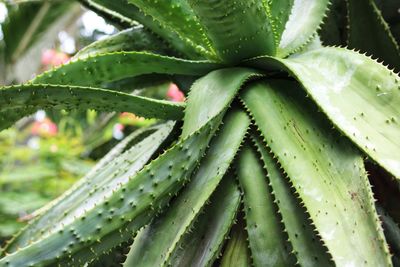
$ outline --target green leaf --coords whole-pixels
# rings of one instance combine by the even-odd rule
[[[220,124],[230,99],[231,95],[220,92],[214,96],[218,98],[229,98],[215,103],[211,102],[203,103],[205,110],[210,109],[209,105],[218,103],[218,107],[213,106],[213,114],[196,121],[197,125],[190,124],[191,134],[183,138],[171,148],[150,163],[135,175],[129,176],[127,182],[111,192],[105,198],[93,203],[85,210],[76,217],[68,217],[68,224],[62,225],[34,243],[25,247],[20,250],[1,259],[0,264],[11,266],[31,265],[52,265],[56,262],[70,266],[80,266],[84,263],[90,261],[119,244],[131,238],[134,233],[146,224],[167,206],[174,194],[177,194],[184,184],[189,181],[191,174],[202,156],[211,138]],[[183,127],[187,129],[185,120]],[[189,100],[188,105],[194,103]]]
[[[174,124],[170,122],[165,124],[147,129],[139,130],[126,138],[116,146],[103,158],[98,163],[87,175],[80,180],[71,188],[58,198],[42,208],[40,212],[35,212],[42,214],[32,222],[8,244],[5,251],[9,253],[16,251],[18,247],[24,247],[28,245],[30,241],[34,241],[40,239],[44,233],[52,232],[56,228],[63,224],[67,224],[68,220],[83,213],[85,209],[89,208],[92,203],[98,202],[108,195],[110,191],[117,190],[121,184],[127,183],[128,177],[133,175],[143,168],[143,167],[155,153],[170,133]],[[123,153],[123,151],[133,139],[139,138],[148,131],[155,131],[155,132]]]
[[[273,158],[273,155],[268,152],[266,146],[257,138],[253,137],[260,152],[268,174],[269,181],[275,197],[275,202],[279,209],[279,213],[281,214],[283,223],[295,256],[297,259],[297,263],[301,266],[315,267],[322,266],[333,266],[330,257],[320,241],[318,236],[314,233],[315,229],[310,223],[308,216],[305,212],[304,208],[300,206],[300,202],[294,195],[286,179],[282,174]]]
[[[153,0],[150,1],[146,0],[128,0],[128,2],[132,3],[138,7],[145,14],[151,16],[154,20],[158,21],[163,28],[167,28],[168,30],[176,32],[179,37],[185,42],[194,47],[197,52],[201,54],[206,55],[211,58],[214,56],[209,46],[209,42],[202,28],[192,10],[186,1],[187,0],[165,0],[161,1]]]
[[[280,40],[279,46],[277,50],[277,57],[284,57],[298,50],[313,38],[313,36],[322,22],[330,0],[294,0],[290,16],[285,26],[285,29]]]
[[[400,133],[400,82],[399,76],[373,60],[361,54],[341,48],[324,48],[308,52],[293,58],[282,60],[267,58],[255,59],[250,65],[262,68],[287,68],[301,84],[332,122],[362,150],[394,176],[400,179],[400,144],[398,140]]]
[[[240,192],[236,185],[232,176],[228,173],[220,184],[210,200],[211,203],[204,208],[205,213],[201,214],[193,226],[193,230],[186,233],[180,241],[170,258],[168,264],[170,266],[178,266],[182,267],[191,266],[195,267],[207,266],[211,266],[218,254],[224,242],[235,219],[236,213],[239,207],[240,201]]]
[[[120,32],[107,38],[102,39],[92,43],[79,51],[74,57],[76,59],[80,58],[81,59],[90,56],[94,56],[97,54],[104,54],[113,52],[130,51],[142,51],[152,53],[164,54],[168,54],[167,50],[168,50],[164,43],[163,44],[161,40],[151,33],[147,31],[141,26],[137,26],[132,28],[127,29]]]
[[[229,0],[209,1],[189,0],[190,4],[197,16],[201,24],[204,25],[206,34],[209,38],[216,53],[220,59],[227,62],[236,63],[243,59],[250,58],[259,55],[274,55],[276,49],[273,31],[271,23],[267,18],[267,11],[262,0],[239,0],[233,1]]]
[[[292,266],[294,262],[289,256],[285,234],[283,230],[271,190],[268,184],[267,178],[255,152],[248,144],[241,151],[237,167],[239,181],[242,188],[246,219],[246,227],[249,238],[249,242],[251,250],[251,255],[253,260],[253,264],[260,267],[265,266]]]
[[[145,14],[139,10],[139,8],[132,4],[130,4],[125,0],[115,0],[111,1],[107,0],[80,0],[80,2],[97,13],[118,23],[118,21],[123,21],[127,22],[129,26],[135,25],[136,21],[145,26],[145,28],[149,30],[166,41],[170,45],[172,49],[177,51],[191,58],[199,58],[201,57],[193,46],[184,41],[178,34],[171,29],[161,26],[159,22],[154,20],[151,16]]]
[[[358,49],[382,60],[393,68],[400,70],[400,52],[399,47],[392,34],[388,25],[383,18],[378,8],[373,0],[347,0],[348,4],[348,19],[349,23],[348,32],[348,46],[351,48]]]
[[[230,238],[228,242],[222,257],[220,267],[231,267],[233,266],[238,267],[248,267],[252,266],[250,257],[250,253],[248,248],[248,244],[246,240],[247,236],[241,224],[233,227]]]
[[[84,267],[122,267],[124,262],[125,262],[127,255],[129,251],[129,247],[131,243],[131,241],[127,241],[114,248],[109,252],[102,255],[94,261],[90,263],[86,266]]]
[[[220,122],[221,116],[213,118],[206,124],[192,135],[181,141],[149,164],[136,174],[128,177],[128,181],[113,191],[106,191],[106,197],[93,203],[89,202],[86,208],[76,215],[65,218],[65,223],[56,228],[35,242],[1,259],[0,265],[15,266],[37,265],[52,266],[56,263],[69,266],[81,266],[121,243],[132,237],[135,232],[145,225],[149,223],[152,218],[166,206],[171,199],[188,180],[198,161],[202,155],[217,126]]]
[[[272,80],[267,83],[256,83],[243,92],[242,97],[246,106],[250,111],[256,123],[282,168],[289,178],[294,189],[299,196],[323,242],[332,256],[334,263],[339,266],[351,265],[356,266],[362,266],[367,264],[371,266],[390,266],[391,262],[388,249],[374,205],[372,193],[363,164],[362,158],[357,151],[345,137],[339,137],[336,131],[331,130],[324,116],[316,112],[316,107],[302,95],[302,91],[296,83],[282,80]]]
[[[207,118],[210,118],[221,112],[221,107],[227,109],[237,93],[247,80],[262,76],[257,71],[245,68],[230,68],[228,69],[222,69],[214,71],[196,81],[193,85],[190,92],[187,103],[184,120],[185,123],[182,130],[182,138],[189,136],[196,128],[197,126],[207,121]],[[205,108],[205,104],[207,104],[207,109]]]
[[[103,83],[140,75],[156,73],[161,74],[201,75],[203,75],[221,66],[220,64],[215,63],[208,61],[192,61],[143,52],[115,52],[111,53],[101,54],[82,59],[75,59],[64,65],[44,73],[31,80],[32,83],[62,84],[97,87],[101,87]]]
[[[139,116],[150,118],[171,119],[178,119],[182,118],[184,105],[179,103],[136,96],[116,91],[97,88],[58,85],[36,84],[26,84],[0,88],[0,128],[3,129],[8,127],[16,121],[24,116],[28,115],[38,109],[92,109],[103,111],[132,112]]]
[[[199,168],[187,186],[171,204],[171,207],[167,209],[164,213],[143,230],[139,237],[135,239],[129,254],[129,261],[136,266],[160,266],[167,261],[179,241],[192,224],[212,194],[215,190],[228,169],[247,131],[250,121],[245,113],[238,111],[231,111],[224,121],[223,128],[211,142],[210,147],[201,163]]]
[[[282,34],[285,29],[285,26],[287,22],[292,11],[293,3],[294,5],[294,0],[273,0],[271,1],[263,0],[264,4],[266,7],[267,11],[267,15],[271,16],[270,17],[269,19],[271,22],[275,38],[275,43],[277,47],[278,47]]]

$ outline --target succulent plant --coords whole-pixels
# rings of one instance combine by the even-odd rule
[[[144,117],[161,119],[157,125],[135,132],[120,143],[69,191],[42,209],[31,223],[8,243],[0,260],[0,266],[165,266],[294,266],[390,266],[397,264],[399,228],[389,211],[382,211],[386,236],[379,218],[365,163],[366,158],[395,179],[400,179],[400,76],[371,57],[378,57],[393,68],[398,68],[399,49],[373,0],[348,0],[350,20],[349,45],[373,56],[344,48],[322,46],[317,33],[329,7],[329,0],[206,0],[128,0],[82,0],[83,4],[122,28],[133,27],[85,48],[68,63],[37,76],[28,83],[1,88],[0,126],[4,128],[38,108],[73,109],[131,112]],[[180,103],[152,99],[112,89],[112,85],[135,83],[139,84],[149,75],[155,78],[168,76],[187,93],[186,102]],[[366,19],[373,30],[369,37],[360,36],[358,29]]]

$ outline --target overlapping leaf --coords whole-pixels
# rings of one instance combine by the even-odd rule
[[[265,266],[290,266],[294,264],[293,259],[289,255],[286,241],[286,237],[280,222],[280,218],[275,205],[273,196],[263,169],[254,150],[249,146],[245,146],[241,152],[238,165],[238,176],[243,193],[246,221],[246,229],[248,234],[253,264],[260,267]]]
[[[242,97],[254,118],[266,141],[293,185],[318,232],[336,264],[341,266],[352,265],[390,266],[391,262],[387,245],[374,206],[371,189],[364,168],[362,159],[358,152],[346,138],[338,136],[337,132],[331,130],[325,119],[321,114],[317,117],[315,106],[305,99],[296,83],[284,81],[270,81],[266,83],[258,83],[243,92]],[[352,249],[357,246],[357,250]]]
[[[129,177],[138,172],[149,160],[165,140],[171,131],[174,124],[170,122],[164,125],[148,129],[155,132],[123,153],[122,150],[134,139],[140,137],[146,130],[140,130],[134,133],[119,144],[104,157],[85,177],[78,181],[75,185],[56,200],[42,208],[41,215],[32,222],[7,245],[5,252],[10,253],[16,251],[18,247],[25,247],[31,242],[39,239],[50,232],[64,224],[68,224],[68,221],[75,217],[79,217],[87,209],[94,203],[99,202],[112,191],[118,189],[120,185],[126,183]]]
[[[199,217],[192,227],[180,241],[167,263],[167,265],[185,267],[189,265],[194,266],[211,266],[216,258],[217,258],[232,225],[235,221],[235,217],[240,203],[240,192],[235,183],[232,175],[228,173],[210,199],[211,203],[204,208],[204,214],[200,214]]]
[[[400,134],[400,82],[399,76],[382,65],[367,57],[352,51],[341,48],[323,48],[304,53],[292,58],[280,60],[267,57],[263,57],[249,61],[250,65],[268,69],[288,69],[302,85],[332,122],[361,149],[388,171],[396,177],[400,179],[400,144],[397,139]]]
[[[199,75],[204,75],[222,65],[208,61],[194,61],[181,59],[143,52],[115,52],[113,53],[99,54],[95,56],[82,59],[75,59],[64,65],[44,73],[31,80],[32,83],[62,84],[99,87],[104,83],[119,80],[124,78],[153,73],[164,74]]]
[[[129,261],[135,263],[134,266],[158,266],[167,261],[185,232],[191,227],[195,219],[199,214],[225,174],[239,147],[250,123],[249,119],[245,113],[236,111],[231,111],[226,118],[222,129],[212,141],[204,159],[201,162],[199,168],[188,185],[171,204],[171,207],[163,214],[144,229],[140,235],[133,243],[130,253]]]

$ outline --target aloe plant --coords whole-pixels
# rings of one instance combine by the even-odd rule
[[[388,242],[396,242],[399,231],[394,219],[384,211],[386,239],[375,205],[375,201],[364,162],[368,158],[395,179],[400,179],[400,76],[373,58],[388,61],[399,57],[398,46],[373,1],[349,0],[351,25],[356,29],[364,16],[352,15],[362,8],[379,39],[371,38],[377,45],[365,46],[358,30],[349,30],[349,45],[369,54],[373,57],[341,47],[324,47],[317,34],[329,6],[329,0],[222,0],[218,1],[176,0],[131,0],[127,1],[81,0],[85,6],[97,12],[119,27],[136,27],[98,42],[83,50],[69,63],[46,72],[26,83],[0,89],[1,127],[5,128],[38,108],[70,109],[87,108],[105,111],[129,111],[144,117],[161,119],[158,124],[134,134],[116,147],[89,173],[66,193],[39,211],[36,218],[6,245],[0,266],[165,266],[293,266],[391,266],[398,263],[398,244],[389,247]],[[112,85],[147,82],[150,74],[155,80],[168,77],[188,93],[185,104],[156,100],[112,89]],[[397,60],[386,63],[396,68]]]

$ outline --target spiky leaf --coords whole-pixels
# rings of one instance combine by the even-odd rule
[[[163,119],[178,119],[182,117],[184,105],[179,103],[153,99],[124,93],[111,90],[95,88],[74,86],[53,85],[43,84],[26,84],[0,88],[0,128],[3,129],[8,127],[21,118],[32,113],[38,109],[93,109],[101,111],[108,111],[131,112],[143,117],[152,118],[157,117]]]
[[[222,65],[207,61],[194,61],[181,59],[143,52],[116,52],[112,53],[100,54],[94,56],[82,59],[75,59],[64,65],[44,73],[31,80],[32,83],[62,84],[99,87],[104,83],[145,74],[150,74],[154,73],[165,74],[198,75],[203,75],[221,66]]]
[[[144,51],[152,53],[167,54],[167,47],[163,44],[161,40],[151,33],[147,31],[141,26],[137,26],[132,28],[127,29],[109,37],[94,42],[80,50],[73,58],[82,58],[90,56],[94,56],[97,54],[102,54],[114,52],[129,51]]]
[[[276,50],[274,36],[271,23],[267,18],[267,11],[262,1],[254,0],[241,0],[233,1],[229,0],[211,1],[190,0],[189,2],[200,22],[205,28],[205,32],[209,39],[217,54],[222,60],[235,63],[243,59],[263,54],[274,55]]]
[[[284,57],[298,50],[308,42],[312,40],[315,33],[322,22],[325,13],[329,4],[329,0],[294,0],[290,15],[281,38],[277,52],[277,57]],[[275,0],[279,2],[280,0]]]
[[[150,16],[155,20],[159,22],[161,26],[177,33],[180,38],[194,48],[199,53],[213,58],[213,51],[210,51],[209,42],[202,28],[192,10],[186,0],[165,0],[161,1],[153,0],[129,0],[129,2],[134,4],[140,8],[143,13]]]
[[[253,137],[260,152],[267,171],[270,184],[273,190],[277,206],[281,215],[285,230],[288,236],[290,244],[293,250],[293,254],[296,256],[297,262],[300,266],[333,266],[333,264],[330,260],[330,256],[327,252],[319,238],[315,233],[315,228],[312,226],[307,214],[290,188],[287,180],[282,174],[273,158],[272,154],[268,152],[266,146],[257,138]]]
[[[400,77],[375,61],[365,56],[352,51],[341,48],[322,48],[305,53],[289,59],[280,60],[264,57],[249,61],[250,65],[268,69],[273,68],[279,68],[288,69],[300,83],[334,124],[362,150],[393,175],[400,179],[400,144],[398,140],[400,133]]]
[[[107,154],[85,177],[80,180],[70,189],[61,196],[41,209],[42,215],[33,221],[16,236],[6,247],[5,252],[10,253],[16,251],[18,247],[25,247],[31,242],[39,239],[63,224],[67,224],[74,217],[78,217],[94,203],[99,202],[112,191],[117,189],[123,184],[127,182],[129,177],[138,172],[149,160],[165,140],[171,131],[174,124],[170,122],[166,124],[149,130],[156,131],[140,142],[135,145],[124,153],[121,151],[135,138],[139,138],[146,130],[140,130],[128,137]]]
[[[255,266],[286,266],[293,265],[293,258],[289,257],[285,234],[282,227],[276,205],[264,171],[253,148],[248,145],[242,149],[238,162],[238,176],[244,196],[243,198],[244,202],[246,219],[246,228],[249,238],[249,242],[251,250],[251,255]]]
[[[210,200],[211,203],[204,208],[204,214],[200,214],[191,231],[187,232],[178,245],[168,261],[167,265],[185,267],[189,265],[195,267],[208,266],[212,266],[213,262],[218,255],[233,223],[240,203],[240,191],[234,181],[232,174],[228,173],[216,190]]]
[[[171,203],[171,207],[144,230],[141,234],[139,238],[135,239],[130,252],[129,260],[136,266],[158,266],[167,261],[179,241],[198,215],[201,210],[216,188],[230,165],[243,138],[246,132],[250,122],[246,114],[242,112],[235,111],[230,113],[224,121],[223,128],[212,141],[204,159],[188,186],[182,191],[175,201]]]
[[[272,80],[267,83],[258,83],[243,92],[242,96],[245,102],[272,151],[288,176],[318,232],[336,264],[342,266],[349,265],[390,266],[391,262],[387,245],[375,209],[371,190],[363,164],[362,158],[357,151],[346,138],[339,136],[337,132],[331,130],[324,117],[316,114],[316,107],[302,96],[301,91],[296,83],[286,81]],[[357,250],[352,249],[357,246]]]

